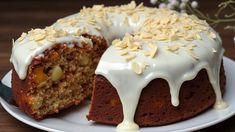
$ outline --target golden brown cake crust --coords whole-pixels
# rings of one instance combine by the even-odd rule
[[[141,126],[151,126],[162,125],[171,123],[187,119],[196,115],[208,109],[214,104],[215,100],[215,96],[214,91],[209,81],[208,76],[206,70],[202,69],[198,74],[193,80],[187,81],[182,85],[179,96],[180,104],[178,107],[175,107],[171,104],[169,87],[167,82],[162,79],[156,79],[152,81],[143,89],[135,115],[135,122]],[[91,106],[88,117],[87,115],[88,120],[92,120],[98,122],[110,124],[119,124],[123,120],[123,116],[121,103],[118,95],[115,89],[106,78],[100,75],[96,75],[94,82],[94,88],[92,98]],[[225,78],[224,69],[221,65],[220,78],[220,83],[222,92],[224,91],[225,85]]]
[[[30,89],[30,80],[31,79],[27,78],[24,80],[20,80],[18,75],[14,69],[13,68],[12,75],[12,88],[13,96],[14,100],[16,103],[20,108],[22,110],[28,114],[32,113],[32,112],[28,104],[27,93],[28,89]]]

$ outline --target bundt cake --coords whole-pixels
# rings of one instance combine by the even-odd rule
[[[88,120],[104,123],[118,125],[117,128],[123,130],[135,130],[142,126],[151,126],[168,124],[190,118],[204,111],[213,105],[217,109],[222,109],[227,107],[226,102],[222,100],[222,95],[225,85],[225,76],[222,61],[224,51],[221,40],[217,33],[204,20],[199,20],[196,16],[167,9],[161,9],[146,7],[141,4],[137,5],[134,1],[126,5],[105,7],[104,5],[95,5],[90,8],[83,8],[79,13],[60,19],[52,25],[43,29],[33,29],[27,33],[23,33],[13,44],[11,59],[9,60],[14,64],[14,69],[12,75],[12,86],[14,98],[21,110],[36,119],[42,119],[47,116],[58,112],[70,106],[76,105],[92,94],[90,110],[87,116]]]

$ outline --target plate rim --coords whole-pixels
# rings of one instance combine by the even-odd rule
[[[11,108],[6,105],[10,105],[0,97],[0,103],[2,106],[8,113],[9,114],[21,122],[31,126],[35,128],[47,131],[62,132],[64,131],[62,130],[56,129],[47,127],[37,123],[31,122],[29,120],[25,119],[21,116],[20,116],[16,113],[10,109]],[[179,131],[192,131],[199,130],[204,128],[209,127],[224,121],[229,118],[231,118],[234,114],[235,116],[235,111],[228,113],[224,116],[212,121],[206,122],[208,123],[201,124],[197,126],[189,127],[190,128],[177,129],[173,130],[174,132]],[[235,65],[235,61],[223,55],[224,63],[226,59],[226,62],[234,63]],[[12,71],[11,69],[9,72],[7,72],[1,80],[1,82],[5,84],[4,80],[5,81],[7,81],[6,79],[6,75],[7,77],[9,73],[10,75]],[[150,128],[146,127],[144,127],[148,129]],[[153,128],[155,127],[150,127]],[[194,118],[193,116],[192,118]],[[185,121],[187,121],[186,119]],[[157,125],[156,127],[158,127]],[[160,125],[159,127],[161,127]],[[142,129],[144,129],[143,127]],[[147,129],[146,131],[148,131]],[[140,130],[141,132],[141,129]]]
[[[16,113],[11,110],[10,109],[7,105],[7,102],[5,101],[0,97],[0,102],[2,106],[8,113],[9,114],[19,121],[28,125],[35,128],[47,131],[62,132],[63,132],[63,131],[56,129],[50,128],[39,124],[33,123],[23,118]]]

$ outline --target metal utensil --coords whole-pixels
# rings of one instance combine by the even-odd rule
[[[7,86],[0,81],[0,97],[6,101],[7,102],[11,104],[12,104],[12,93],[11,88]]]

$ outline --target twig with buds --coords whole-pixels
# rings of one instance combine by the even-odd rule
[[[206,20],[211,26],[215,27],[220,24],[223,23],[228,23],[228,24],[232,23],[234,24],[235,22],[235,0],[228,0],[219,4],[218,7],[218,9],[214,15],[205,14],[198,10],[198,3],[196,0],[192,1],[188,0],[150,0],[150,2],[154,5],[158,5],[159,8],[167,8],[176,10],[182,12],[187,12],[187,13],[196,15],[198,18]],[[228,25],[223,29],[227,29],[234,30],[235,32],[235,25]],[[232,12],[229,14],[222,15],[222,13],[226,10]],[[235,35],[234,37],[234,44],[235,42]]]

